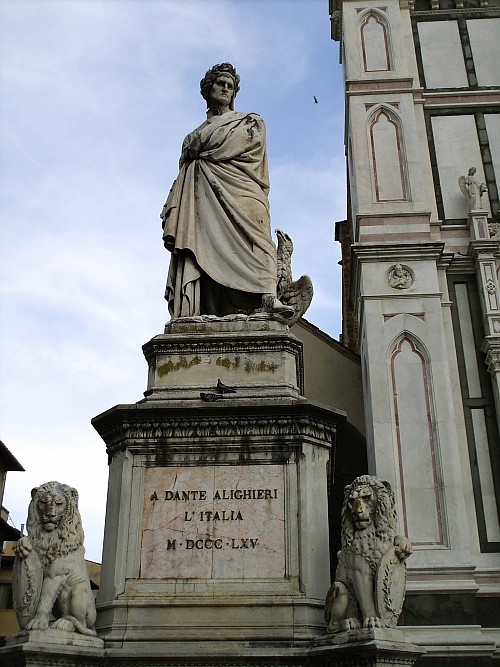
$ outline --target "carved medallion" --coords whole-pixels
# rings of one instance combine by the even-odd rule
[[[409,288],[412,284],[414,279],[410,268],[402,265],[398,263],[392,267],[389,271],[387,275],[388,282],[391,287],[395,289],[405,289]]]
[[[393,547],[385,553],[380,562],[377,571],[375,585],[375,599],[378,615],[385,623],[387,628],[395,628],[397,624],[402,608],[405,597],[406,579],[406,565],[404,560],[400,560]]]
[[[486,281],[486,290],[491,294],[492,294],[496,291],[496,287],[494,282],[490,279]]]

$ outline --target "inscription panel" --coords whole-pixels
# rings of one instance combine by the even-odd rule
[[[141,578],[279,578],[285,576],[284,481],[284,466],[272,465],[222,466],[151,468],[146,469],[143,527],[141,554]]]

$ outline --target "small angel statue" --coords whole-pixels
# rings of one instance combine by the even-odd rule
[[[460,176],[458,182],[461,190],[468,202],[468,211],[483,210],[481,200],[483,194],[487,191],[487,187],[485,183],[480,183],[475,175],[477,171],[475,167],[470,167],[467,176]]]

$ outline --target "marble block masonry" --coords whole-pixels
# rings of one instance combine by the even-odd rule
[[[290,655],[302,651],[314,638],[325,633],[324,598],[330,583],[327,495],[327,478],[338,424],[345,420],[345,414],[311,403],[303,397],[302,343],[274,316],[263,313],[254,316],[200,317],[186,318],[168,323],[165,334],[154,338],[143,347],[150,368],[146,397],[134,405],[119,405],[93,419],[93,424],[107,444],[110,470],[103,558],[96,630],[105,643],[107,655],[189,656],[222,655]],[[201,401],[200,393],[213,393],[219,380],[237,391],[212,402]]]

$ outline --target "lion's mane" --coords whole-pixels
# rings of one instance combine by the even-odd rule
[[[79,548],[84,543],[84,535],[78,505],[78,491],[68,485],[53,481],[34,488],[31,493],[32,499],[28,508],[27,530],[30,541],[40,558],[43,567],[45,568],[53,561],[60,557],[65,556]],[[48,532],[44,530],[38,508],[38,497],[42,494],[57,494],[62,495],[66,500],[66,510],[60,521],[59,526],[52,531]]]
[[[352,553],[362,556],[368,563],[371,569],[375,572],[382,556],[393,544],[396,533],[396,520],[395,499],[390,485],[379,478],[374,476],[364,475],[357,478],[345,488],[342,515],[341,545],[343,554]],[[377,500],[373,523],[363,530],[357,530],[354,524],[349,506],[347,501],[352,491],[363,486],[368,486],[374,490]]]

